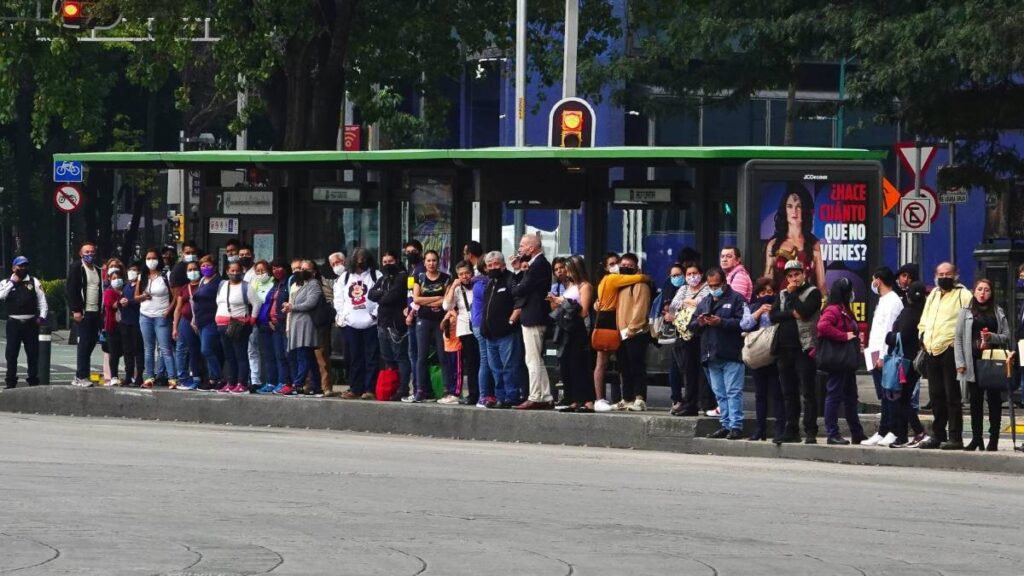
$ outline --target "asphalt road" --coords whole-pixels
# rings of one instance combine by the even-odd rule
[[[564,447],[469,442],[298,430],[254,429],[150,422],[0,414],[0,574],[220,574],[541,575],[635,574],[716,575],[737,574],[892,575],[1020,574],[1024,565],[1019,511],[1024,502],[1020,477]]]

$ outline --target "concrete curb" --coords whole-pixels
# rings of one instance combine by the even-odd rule
[[[711,440],[702,437],[718,428],[716,419],[680,418],[654,414],[562,414],[551,411],[484,410],[470,407],[271,397],[114,388],[73,388],[69,386],[44,386],[3,391],[0,395],[0,411],[73,416],[110,417],[236,425],[338,430],[460,439],[602,447],[713,455],[794,459],[851,464],[912,467],[1024,474],[1024,456],[1013,453],[973,453],[793,444],[777,446],[769,442]]]

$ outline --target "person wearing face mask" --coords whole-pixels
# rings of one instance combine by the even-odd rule
[[[414,302],[413,290],[416,278],[425,272],[425,267],[423,263],[423,248],[421,242],[415,239],[409,239],[403,247],[403,256],[406,262],[405,268],[408,273],[406,321],[406,325],[410,328],[408,333],[409,343],[409,356],[412,369],[412,379],[411,388],[414,393],[418,389],[417,379],[418,343],[417,334],[414,326],[418,307]]]
[[[635,254],[627,253],[620,258],[619,271],[622,276],[641,275],[645,280],[619,289],[618,302],[616,308],[616,326],[620,333],[622,341],[617,356],[619,370],[622,375],[622,399],[617,408],[632,411],[645,411],[647,391],[646,350],[650,341],[648,329],[648,312],[650,308],[652,288],[649,277],[640,274],[639,259]]]
[[[198,330],[200,341],[200,352],[205,360],[207,379],[200,384],[198,390],[207,391],[222,388],[225,384],[222,379],[222,368],[224,360],[224,353],[216,322],[218,292],[221,282],[221,277],[217,272],[217,265],[213,256],[207,255],[199,259],[200,279],[191,296],[193,323]]]
[[[254,272],[253,279],[250,285],[254,297],[251,303],[255,323],[253,332],[256,336],[256,344],[258,348],[258,359],[263,383],[258,388],[255,383],[251,385],[258,394],[269,394],[283,383],[273,340],[274,327],[272,325],[276,294],[278,283],[272,272],[272,265],[265,260],[260,260],[253,267]]]
[[[251,312],[253,303],[256,299],[253,288],[243,280],[244,276],[240,262],[228,264],[227,279],[221,283],[217,295],[217,310],[215,318],[225,358],[225,385],[216,391],[220,393],[242,394],[250,392],[249,365],[247,354],[253,321]]]
[[[895,290],[896,277],[890,268],[882,267],[874,272],[870,289],[880,297],[872,318],[868,342],[865,352],[871,360],[869,368],[874,381],[876,396],[881,404],[881,416],[878,431],[861,444],[868,446],[889,446],[898,438],[893,428],[894,403],[882,388],[882,372],[883,360],[887,350],[886,337],[904,307],[904,302]]]
[[[373,287],[383,276],[376,268],[373,257],[365,248],[359,247],[352,252],[348,269],[343,272],[336,281],[333,296],[333,305],[336,312],[335,321],[337,326],[341,327],[344,335],[349,362],[349,377],[350,389],[341,394],[342,399],[358,399],[371,400],[375,399],[374,391],[378,373],[379,341],[377,326],[378,304],[367,297]]]
[[[963,430],[962,395],[956,369],[954,346],[956,325],[962,309],[970,305],[973,294],[958,281],[958,269],[953,263],[943,262],[936,267],[935,274],[936,289],[929,294],[918,327],[919,337],[926,355],[926,366],[929,394],[933,407],[933,427],[931,438],[920,445],[920,449],[932,449],[959,450],[963,448],[962,436]]]
[[[826,391],[824,417],[827,443],[831,445],[847,445],[851,442],[840,435],[838,424],[838,410],[841,403],[844,408],[844,416],[850,430],[854,443],[860,443],[866,438],[857,412],[858,404],[856,377],[856,370],[830,370]],[[854,298],[852,281],[842,276],[831,285],[827,303],[818,320],[817,329],[819,341],[830,340],[842,345],[859,339],[859,330],[850,305]]]
[[[87,240],[79,248],[80,259],[70,265],[66,278],[65,291],[68,308],[72,315],[72,320],[78,324],[78,340],[76,352],[76,370],[72,385],[78,387],[88,387],[92,385],[90,378],[92,353],[98,341],[101,326],[102,288],[100,271],[94,262],[96,257],[96,244]]]
[[[292,378],[290,384],[281,389],[278,393],[282,395],[293,395],[304,389],[307,377],[313,382],[318,382],[320,377],[314,351],[319,346],[319,334],[313,318],[313,312],[322,297],[322,291],[313,274],[313,264],[310,260],[292,261],[293,278],[289,290],[289,301],[283,304],[282,309],[287,315],[288,352],[292,369]]]
[[[479,379],[480,350],[471,326],[472,304],[473,299],[472,286],[474,271],[471,263],[464,260],[455,265],[456,281],[451,284],[447,291],[442,307],[447,311],[446,321],[455,323],[457,336],[462,348],[457,357],[460,367],[457,373],[465,376],[468,386],[468,394],[465,399],[459,398],[461,385],[457,375],[456,380],[455,392],[458,402],[480,408],[485,407],[480,396]]]
[[[893,432],[897,439],[888,446],[892,448],[915,448],[929,439],[920,420],[917,409],[913,406],[913,394],[919,387],[920,376],[910,361],[899,395],[893,400]],[[903,358],[913,359],[920,350],[917,328],[927,296],[927,291],[923,283],[915,281],[908,285],[905,293],[906,303],[886,337],[887,351],[902,347]],[[907,435],[908,424],[915,434],[912,438]]]
[[[958,377],[965,383],[969,399],[972,434],[972,440],[963,450],[968,451],[978,450],[997,451],[1000,433],[1002,405],[1002,390],[982,387],[975,365],[985,350],[1009,348],[1010,342],[1009,322],[1003,309],[993,301],[992,281],[980,278],[975,284],[973,297],[968,307],[960,311],[956,327],[954,345],[954,355]],[[983,399],[987,399],[989,426],[989,440],[986,447],[983,443]]]
[[[409,388],[412,369],[409,359],[408,349],[409,343],[409,329],[405,321],[407,281],[407,275],[399,264],[398,254],[391,250],[383,252],[382,261],[383,276],[371,289],[367,298],[377,304],[377,333],[379,350],[384,368],[398,371],[399,375],[398,389],[389,400],[398,401],[409,394]]]
[[[135,299],[135,294],[143,264],[136,262],[128,266],[126,274],[118,301],[117,311],[119,317],[117,329],[120,335],[121,347],[125,368],[125,378],[122,385],[132,387],[140,387],[143,380],[143,356],[144,350],[139,322],[139,303]]]
[[[125,283],[119,268],[110,266],[108,261],[108,285],[103,294],[103,333],[105,337],[104,349],[107,355],[107,365],[109,372],[109,377],[104,381],[104,386],[121,386],[122,383],[118,376],[118,369],[123,353],[123,347],[122,336],[118,326],[119,306]]]
[[[755,429],[749,441],[763,441],[767,439],[767,422],[769,399],[771,399],[772,413],[775,417],[774,438],[781,438],[785,432],[785,405],[777,368],[773,362],[765,366],[751,370],[755,389]],[[761,277],[755,281],[753,292],[754,296],[747,306],[740,327],[743,332],[750,332],[771,326],[770,313],[775,298],[774,281],[771,277]]]
[[[144,348],[144,375],[143,388],[151,388],[155,385],[156,377],[154,354],[159,353],[168,374],[168,388],[175,389],[177,384],[177,374],[173,351],[171,322],[174,310],[171,300],[171,293],[169,283],[163,272],[163,263],[158,252],[153,248],[146,252],[144,263],[147,269],[140,279],[136,289],[135,298],[140,304],[140,329],[142,333]]]
[[[483,256],[488,276],[488,280],[484,290],[483,311],[480,329],[487,347],[484,353],[495,382],[495,402],[485,402],[488,408],[507,409],[520,404],[522,397],[522,386],[523,349],[520,343],[522,338],[519,327],[515,320],[515,308],[519,303],[512,293],[515,282],[512,272],[506,268],[504,255],[497,251],[491,251]]]
[[[680,376],[671,392],[672,405],[670,413],[675,416],[698,416],[698,410],[706,408],[708,403],[715,403],[700,363],[700,337],[686,329],[678,333],[678,337],[673,347],[673,364],[679,372]],[[710,292],[704,280],[701,268],[696,262],[688,262],[683,265],[682,285],[676,292],[663,319],[668,322],[676,322],[677,316],[683,315],[682,325],[687,325],[698,305]]]
[[[201,346],[198,327],[193,321],[192,300],[201,279],[200,267],[198,261],[186,262],[186,278],[188,283],[178,291],[172,325],[173,329],[172,335],[176,344],[175,355],[178,372],[177,376],[178,384],[177,388],[183,390],[194,390],[198,388],[201,377]]]
[[[266,364],[267,382],[261,389],[263,394],[277,394],[291,382],[291,369],[288,358],[287,345],[286,316],[283,307],[288,297],[288,286],[287,263],[281,259],[276,259],[270,264],[272,287],[265,297],[257,318],[257,325],[260,330],[261,357]],[[276,379],[271,379],[270,375],[275,375]]]
[[[247,361],[249,365],[249,377],[251,386],[258,390],[263,386],[262,367],[258,331],[254,328],[250,333],[247,349]],[[246,244],[239,246],[237,262],[241,265],[243,273],[243,279],[249,286],[253,286],[256,274],[254,250],[251,245]],[[258,310],[257,304],[253,303],[253,311]]]
[[[6,326],[6,344],[5,355],[7,367],[5,382],[6,388],[15,388],[17,384],[17,361],[22,345],[25,349],[28,368],[26,380],[30,387],[39,384],[38,371],[38,340],[39,324],[45,321],[48,313],[48,305],[40,282],[29,274],[29,259],[24,256],[16,256],[12,264],[12,275],[8,278],[0,281],[0,301],[5,302],[8,319]]]
[[[198,263],[199,254],[199,250],[196,244],[191,241],[185,241],[182,245],[182,257],[170,270],[169,279],[172,291],[176,299],[180,290],[190,282],[187,276],[187,264],[194,262]]]
[[[225,245],[225,253],[223,265],[223,273],[226,277],[226,268],[228,264],[239,262],[239,253],[241,245],[240,240],[233,238],[227,241]]]

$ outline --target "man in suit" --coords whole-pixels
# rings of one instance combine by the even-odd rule
[[[545,330],[550,320],[550,307],[546,299],[551,284],[552,267],[542,252],[540,237],[535,234],[525,234],[519,244],[519,253],[513,265],[518,268],[521,263],[528,262],[527,270],[523,272],[521,281],[513,288],[513,296],[523,305],[513,312],[513,321],[518,320],[522,328],[526,364],[529,376],[529,395],[528,400],[514,407],[521,410],[548,409],[552,408],[552,397],[550,384],[543,359]]]
[[[78,332],[76,373],[71,385],[79,387],[91,387],[90,374],[91,355],[98,341],[101,325],[102,285],[100,270],[96,263],[96,245],[87,241],[81,245],[79,252],[80,260],[73,261],[68,270],[65,288],[68,307],[72,314],[72,319],[78,326]]]

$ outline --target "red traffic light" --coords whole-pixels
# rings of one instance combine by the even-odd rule
[[[82,6],[81,2],[70,0],[65,0],[62,2],[61,15],[65,22],[69,21],[74,22],[81,20],[82,16]]]

